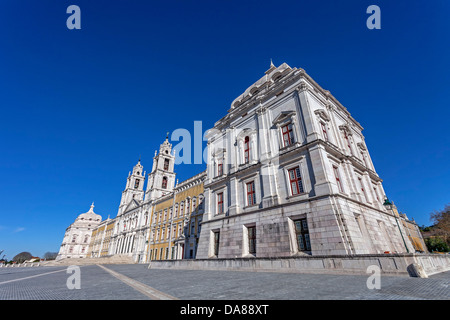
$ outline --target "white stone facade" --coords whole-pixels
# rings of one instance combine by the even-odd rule
[[[89,211],[78,216],[74,222],[66,230],[63,241],[56,259],[57,260],[64,258],[85,258],[88,253],[88,249],[91,239],[92,231],[102,222],[102,217],[93,211],[94,204],[92,204]]]
[[[208,134],[208,153],[207,176],[205,183],[205,210],[197,254],[197,258],[276,257],[299,255],[370,254],[389,252],[399,253],[409,251],[414,252],[411,242],[400,233],[406,234],[402,226],[397,224],[397,217],[382,206],[385,195],[380,177],[376,173],[362,133],[363,128],[330,93],[319,86],[304,70],[290,67],[285,63],[278,67],[272,65],[265,75],[234,100],[227,115],[218,121]]]
[[[150,221],[152,213],[152,206],[154,201],[172,192],[175,185],[174,160],[175,156],[172,152],[172,147],[167,138],[160,147],[159,153],[155,151],[155,155],[151,172],[148,176],[147,187],[144,193],[145,171],[143,174],[143,167],[140,163],[140,160],[128,177],[126,187],[122,194],[122,198],[120,203],[118,212],[109,250],[109,255],[127,255],[132,257],[137,263],[147,261],[147,256],[149,252],[148,240],[150,235]]]

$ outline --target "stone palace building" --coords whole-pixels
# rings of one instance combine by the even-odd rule
[[[139,161],[128,175],[116,218],[91,225],[92,238],[88,256],[129,255],[138,263],[153,260],[233,258],[246,257],[281,257],[311,255],[347,255],[414,252],[427,252],[416,224],[394,208],[386,209],[383,205],[386,198],[381,179],[377,174],[362,132],[363,128],[330,92],[322,88],[302,69],[292,68],[284,63],[278,67],[271,65],[264,75],[232,102],[227,114],[208,131],[207,164],[205,171],[178,184],[174,170],[175,155],[167,137],[155,154],[151,171],[148,175]],[[71,230],[66,236],[61,247],[60,256],[66,258],[72,235]],[[75,239],[84,239],[81,233]]]

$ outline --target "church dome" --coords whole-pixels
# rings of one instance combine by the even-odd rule
[[[94,212],[93,210],[94,206],[93,202],[91,206],[90,205],[90,209],[88,212],[81,214],[77,217],[76,221],[81,221],[79,220],[86,221],[95,221],[100,222],[102,219],[102,217]]]

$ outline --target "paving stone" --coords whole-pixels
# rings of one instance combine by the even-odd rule
[[[298,274],[290,273],[201,270],[148,269],[148,265],[141,264],[123,265],[104,265],[108,268],[162,292],[183,300],[305,300],[347,300],[449,300],[450,272],[435,274],[426,279],[403,276],[381,276],[381,289],[368,289],[366,284],[369,275]],[[65,284],[70,274],[66,273],[66,267],[13,268],[0,271],[0,300],[138,300],[149,299],[96,265],[80,266],[81,278],[81,289],[69,290]]]

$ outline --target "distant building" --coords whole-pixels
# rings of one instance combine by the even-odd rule
[[[90,243],[93,230],[101,223],[102,217],[93,211],[94,204],[92,204],[89,211],[78,216],[74,222],[67,228],[58,254],[56,260],[64,258],[83,258],[87,257],[88,248]]]

